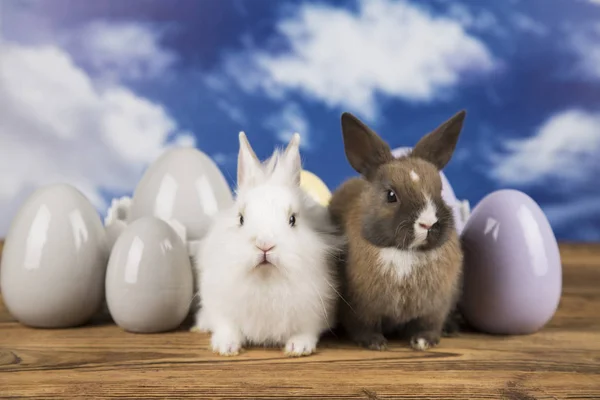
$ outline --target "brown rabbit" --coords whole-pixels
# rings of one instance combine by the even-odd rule
[[[411,347],[422,351],[439,343],[445,321],[456,304],[459,295],[463,256],[451,211],[441,197],[442,185],[439,172],[449,161],[454,151],[466,113],[461,111],[419,141],[408,156],[395,159],[388,145],[379,136],[351,114],[345,112],[341,118],[345,151],[349,164],[363,176],[350,179],[335,191],[329,206],[333,219],[347,235],[348,246],[341,269],[344,285],[343,296],[346,301],[340,303],[340,322],[350,337],[360,345],[376,350],[387,349],[387,335],[400,331],[408,335]]]

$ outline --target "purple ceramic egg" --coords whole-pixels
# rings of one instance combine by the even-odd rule
[[[559,304],[562,286],[562,270],[558,244],[546,216],[534,200],[522,192],[514,190],[500,190],[487,195],[474,209],[462,233],[465,255],[464,289],[461,307],[465,319],[476,329],[493,334],[526,334],[538,331],[552,318]]]

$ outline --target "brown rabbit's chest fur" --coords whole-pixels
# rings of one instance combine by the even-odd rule
[[[396,265],[383,262],[381,255],[381,248],[376,247],[363,238],[361,232],[362,226],[363,204],[361,197],[367,184],[363,179],[357,178],[348,181],[335,192],[330,205],[330,210],[333,218],[347,235],[348,247],[342,274],[345,278],[344,296],[351,306],[353,312],[366,323],[372,324],[381,322],[395,326],[425,315],[440,313],[447,314],[457,298],[462,267],[462,254],[457,234],[453,230],[446,242],[439,248],[426,252],[418,251],[397,253],[401,265],[411,264],[407,270],[398,269]],[[392,249],[386,251],[396,254]]]

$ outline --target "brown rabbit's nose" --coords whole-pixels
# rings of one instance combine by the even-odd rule
[[[267,253],[272,250],[275,246],[276,245],[256,245],[256,248],[260,250],[261,251],[266,254]]]
[[[430,230],[432,227],[432,225],[430,225],[423,223],[419,223],[419,226],[422,228],[426,230]]]

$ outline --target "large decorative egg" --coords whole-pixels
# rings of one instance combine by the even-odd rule
[[[106,275],[106,299],[110,313],[116,323],[126,331],[142,333],[161,332],[176,329],[187,316],[193,296],[193,281],[192,268],[186,248],[182,239],[170,225],[159,219],[152,217],[143,217],[128,225],[118,238],[112,249]]]
[[[442,198],[451,209],[453,214],[456,231],[460,234],[464,228],[466,217],[463,202],[458,200],[447,178],[444,173],[441,171],[439,172],[442,183]],[[400,147],[391,151],[394,157],[398,158],[407,154],[412,150],[408,147]]]
[[[189,148],[174,148],[167,151],[148,168],[135,190],[129,212],[128,219],[129,223],[143,216],[152,216],[168,221],[175,219],[185,226],[189,240],[197,240],[202,238],[206,232],[213,216],[220,210],[229,206],[233,203],[232,191],[217,165],[205,154],[197,149]]]
[[[319,204],[323,206],[327,206],[328,205],[332,195],[329,189],[321,179],[313,173],[306,170],[301,170],[301,188],[306,192]]]
[[[25,202],[15,216],[6,238],[0,271],[0,285],[6,308],[15,318],[25,325],[42,328],[62,328],[80,325],[88,321],[101,307],[104,297],[104,282],[108,252],[106,246],[104,229],[99,214],[84,195],[74,188],[63,183],[42,188],[34,192]]]
[[[475,328],[485,332],[497,334],[523,334],[532,333],[543,327],[553,316],[559,303],[562,287],[562,270],[558,244],[546,216],[534,200],[522,192],[514,190],[501,190],[489,194],[474,208],[462,234],[465,253],[464,291],[461,306],[464,317]]]

